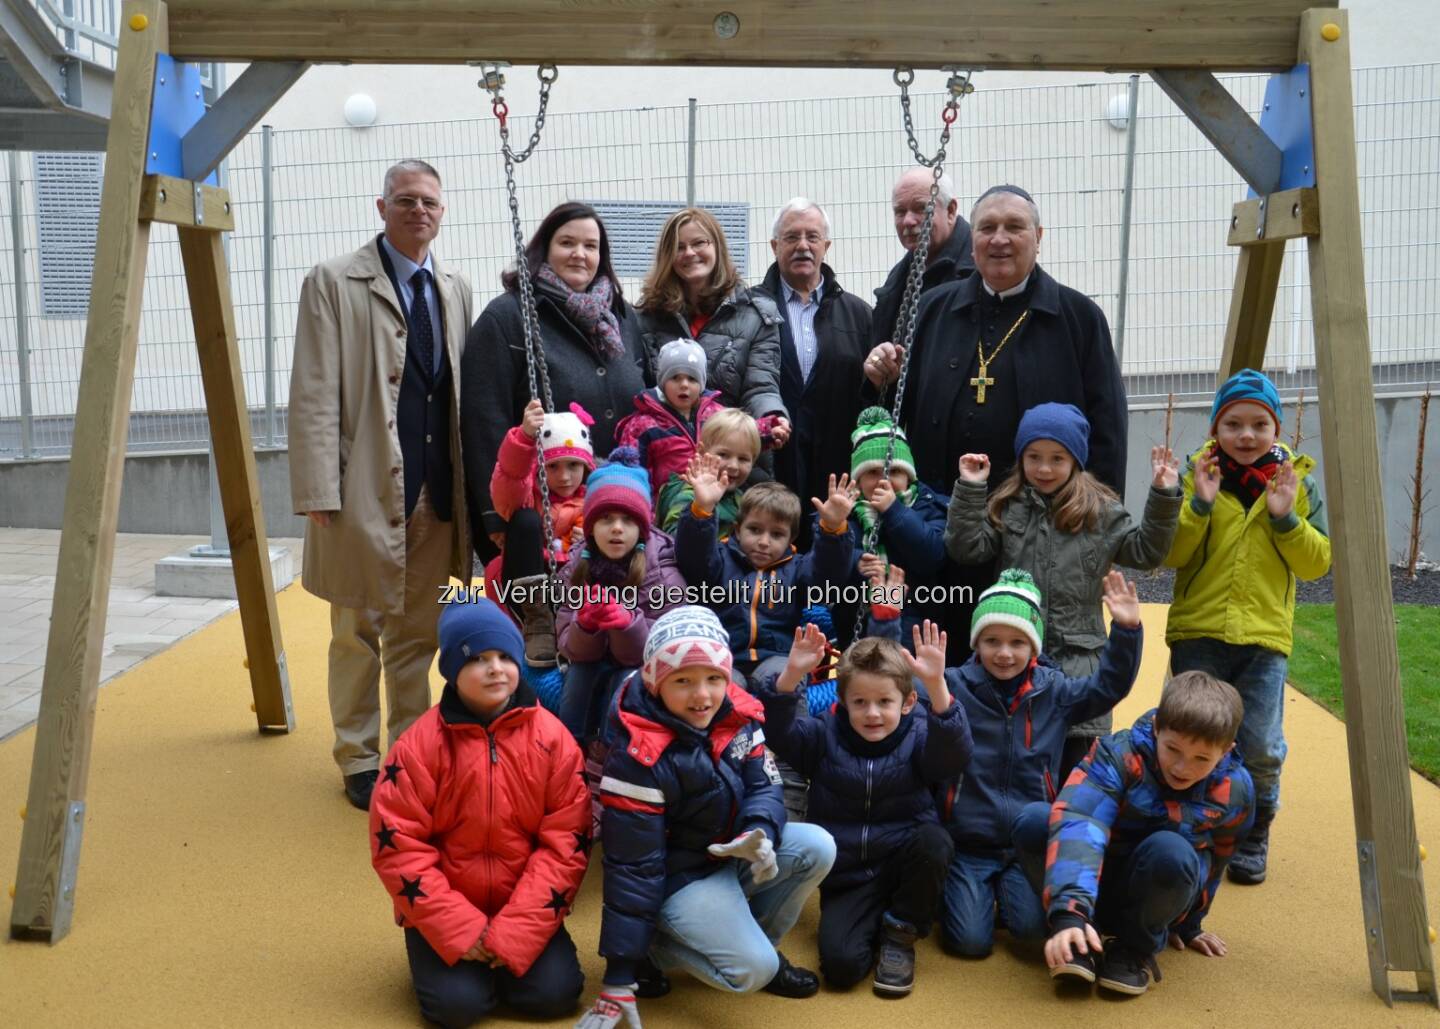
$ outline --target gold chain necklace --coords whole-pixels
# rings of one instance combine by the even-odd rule
[[[987,358],[983,350],[983,341],[977,340],[978,376],[971,378],[969,384],[976,389],[976,404],[983,405],[986,401],[986,387],[995,385],[996,379],[987,375],[988,367],[996,358],[1025,320],[1029,313],[1027,308],[1019,317]]]

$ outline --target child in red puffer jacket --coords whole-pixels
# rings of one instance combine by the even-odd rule
[[[515,624],[490,600],[449,605],[441,615],[439,668],[446,681],[440,702],[406,731],[388,754],[369,808],[372,862],[393,903],[397,923],[404,927],[410,968],[422,1015],[442,1025],[470,1025],[502,1003],[529,1018],[554,1019],[573,1011],[584,983],[575,947],[563,925],[588,865],[590,814],[579,749],[557,718],[539,706],[533,692],[520,679],[523,643]]]

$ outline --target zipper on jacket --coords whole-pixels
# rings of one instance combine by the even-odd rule
[[[494,840],[495,827],[497,820],[494,816],[495,808],[494,788],[495,778],[495,765],[499,763],[494,734],[486,729],[482,729],[487,738],[491,759],[491,767],[486,776],[486,846],[484,854],[486,873],[485,882],[486,910],[493,910],[494,904],[493,892],[495,880],[494,855],[495,851]]]
[[[762,577],[763,573],[757,569],[755,577],[755,585],[752,594],[750,609],[750,634],[749,645],[750,659],[754,660],[758,658],[756,646],[758,639],[758,604],[761,591]]]
[[[1044,779],[1049,801],[1053,803],[1057,795],[1052,774],[1047,764],[1044,769]]]
[[[492,765],[498,764],[498,752],[495,737],[492,733],[486,732],[489,748],[490,761]]]
[[[866,798],[862,825],[861,856],[862,863],[868,860],[868,834],[873,784],[873,758],[866,758]]]

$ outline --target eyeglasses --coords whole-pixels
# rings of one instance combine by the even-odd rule
[[[400,195],[389,198],[387,203],[406,211],[411,211],[422,207],[428,212],[435,212],[441,209],[442,205],[438,199],[430,197],[422,197],[410,195]]]
[[[813,247],[825,241],[825,237],[819,232],[812,231],[803,233],[799,232],[790,232],[781,237],[781,242],[788,246],[795,246],[803,241]]]
[[[689,252],[699,253],[705,250],[711,249],[712,241],[702,238],[689,243],[681,242],[677,242],[677,253],[682,254]]]

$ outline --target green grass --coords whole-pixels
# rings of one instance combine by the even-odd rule
[[[1398,604],[1395,608],[1406,729],[1412,766],[1429,780],[1440,783],[1440,687],[1436,686],[1440,668],[1440,607]],[[1294,628],[1294,647],[1289,663],[1289,679],[1295,687],[1343,719],[1344,715],[1340,677],[1335,606],[1331,604],[1297,604]]]

